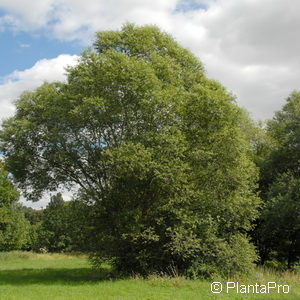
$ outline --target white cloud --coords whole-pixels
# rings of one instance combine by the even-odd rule
[[[37,62],[32,68],[22,71],[16,71],[6,77],[2,78],[2,84],[0,84],[0,119],[5,118],[11,116],[14,112],[14,108],[13,101],[17,99],[23,91],[30,90],[34,89],[40,85],[45,81],[61,81],[65,79],[65,67],[68,65],[74,65],[78,58],[77,56],[65,55],[61,55],[53,59],[44,59]]]
[[[54,0],[44,0],[40,1],[24,0],[1,0],[0,8],[7,13],[2,17],[2,21],[7,23],[14,28],[23,30],[30,29],[35,29],[46,25],[48,21],[52,18],[51,14],[53,9],[53,6],[56,1]],[[1,17],[0,22],[1,24]]]
[[[299,58],[300,46],[298,35],[300,24],[298,13],[300,9],[300,1],[285,0],[182,0],[112,0],[108,1],[100,0],[46,0],[37,2],[22,0],[22,6],[19,0],[2,0],[0,6],[6,13],[0,20],[0,27],[11,26],[16,30],[36,30],[43,29],[53,37],[63,40],[71,40],[78,39],[86,44],[90,44],[95,31],[118,28],[127,21],[139,24],[155,24],[174,35],[182,45],[189,48],[204,62],[208,75],[221,82],[238,97],[238,103],[250,110],[255,118],[264,118],[271,117],[274,110],[279,108],[292,90],[299,88],[300,62]],[[189,8],[180,11],[180,7]],[[193,6],[199,9],[192,10]],[[202,8],[205,4],[206,10]]]

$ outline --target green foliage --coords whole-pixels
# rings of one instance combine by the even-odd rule
[[[141,27],[126,25],[119,31],[98,32],[93,50],[84,52],[77,66],[68,69],[68,83],[45,84],[33,92],[23,94],[17,102],[16,116],[5,121],[1,132],[2,150],[7,160],[8,167],[18,185],[29,199],[37,199],[46,191],[56,190],[60,185],[79,186],[81,197],[89,208],[87,215],[92,239],[90,246],[94,259],[110,258],[119,271],[146,273],[156,271],[166,271],[173,266],[184,275],[195,264],[210,265],[223,275],[239,273],[248,269],[255,254],[244,235],[251,227],[251,222],[257,215],[258,199],[254,192],[257,171],[252,161],[252,150],[245,130],[245,115],[236,105],[233,98],[220,84],[205,77],[202,65],[188,50],[182,48],[168,35],[151,26]],[[243,257],[236,240],[241,241],[248,254]],[[217,261],[224,262],[223,269],[217,266]]]
[[[86,251],[87,247],[87,236],[90,234],[87,230],[88,221],[85,219],[88,215],[85,204],[79,200],[67,202],[63,200],[61,193],[55,194],[57,195],[52,196],[50,202],[44,210],[42,215],[41,222],[38,223],[31,226],[31,248],[36,251],[43,248],[50,252],[57,252]],[[84,211],[87,214],[83,215]]]
[[[268,122],[267,133],[269,139],[268,152],[261,164],[261,187],[262,193],[265,203],[260,222],[256,230],[257,242],[263,263],[266,260],[274,259],[286,264],[289,268],[299,259],[300,250],[299,246],[300,240],[300,217],[299,213],[300,197],[299,187],[300,179],[299,167],[300,155],[300,92],[293,92],[281,110],[276,113],[274,118]]]
[[[84,202],[78,199],[67,202],[63,200],[61,193],[59,193],[51,197],[50,202],[44,210],[37,210],[22,207],[25,212],[25,216],[31,223],[29,234],[30,238],[27,245],[28,250],[40,251],[40,249],[44,249],[48,252],[71,252],[78,251],[83,252],[87,252],[90,232],[88,230],[89,219],[88,215],[92,212],[90,210]]]
[[[30,207],[23,206],[22,209],[24,213],[25,218],[29,221],[31,225],[35,225],[40,223],[42,221],[43,213],[43,209],[41,209],[37,210]]]
[[[7,251],[11,250],[20,249],[25,245],[28,239],[28,235],[29,225],[24,216],[20,207],[15,205],[8,207],[0,207],[0,251]]]
[[[94,238],[93,233],[91,230],[92,224],[91,225],[93,211],[90,206],[89,206],[79,198],[77,199],[73,199],[72,201],[66,202],[67,206],[68,214],[68,219],[67,221],[69,225],[68,228],[68,233],[71,239],[71,247],[72,251],[85,253],[90,250],[91,246],[94,242]]]
[[[47,248],[51,252],[70,251],[71,238],[68,234],[68,227],[69,223],[68,220],[68,213],[66,208],[66,204],[63,199],[60,193],[59,194],[52,196],[50,202],[44,211],[42,224],[38,231],[39,239],[43,246]]]
[[[249,263],[257,260],[257,256],[255,252],[254,246],[250,244],[246,236],[240,234],[232,235],[232,236],[228,242],[220,239],[215,241],[211,241],[210,247],[204,246],[201,250],[201,254],[188,269],[188,275],[193,278],[206,278],[208,279],[221,277],[226,278],[231,278],[234,276],[242,276],[246,274],[250,274],[253,270],[253,266]]]
[[[277,180],[270,186],[268,198],[263,215],[263,220],[264,220],[262,232],[262,241],[269,246],[273,251],[270,256],[280,261],[286,262],[289,269],[295,262],[299,261],[300,255],[300,178],[294,176],[290,171],[277,177]]]
[[[5,172],[4,166],[4,162],[0,161],[0,206],[3,207],[8,207],[19,200],[19,194],[12,184],[8,178],[8,174],[6,170]]]
[[[34,250],[38,251],[41,246],[39,235],[40,230],[42,222],[43,214],[44,210],[43,209],[37,210],[30,207],[22,206],[22,210],[24,214],[25,219],[29,222],[28,237],[27,243],[22,247],[22,249],[30,250]]]
[[[19,196],[17,191],[11,183],[8,178],[8,174],[4,169],[4,165],[1,161],[0,166],[0,251],[6,251],[23,248],[21,246],[25,245],[28,239],[28,233],[29,225],[25,218],[20,206],[17,203]]]
[[[293,92],[287,99],[286,104],[276,113],[274,118],[268,122],[268,126],[267,130],[268,134],[274,141],[273,151],[263,167],[264,171],[269,183],[272,183],[276,179],[277,175],[291,170],[295,175],[300,176],[299,168],[300,154],[300,92]]]

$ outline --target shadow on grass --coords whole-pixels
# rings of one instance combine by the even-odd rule
[[[72,285],[78,285],[86,283],[96,283],[100,281],[107,280],[110,278],[109,272],[104,269],[98,270],[94,270],[90,268],[81,268],[69,269],[65,268],[57,269],[49,269],[30,269],[10,270],[6,270],[0,271],[0,286],[8,284],[11,285],[19,285],[42,284],[49,285],[53,284]]]

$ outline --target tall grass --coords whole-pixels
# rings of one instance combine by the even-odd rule
[[[73,253],[36,253],[28,251],[11,251],[9,252],[0,252],[0,261],[21,260],[43,260],[64,259],[71,259],[75,257],[80,257],[84,258],[87,256],[83,254]]]
[[[9,252],[0,252],[0,261],[4,261],[15,260],[19,259],[26,260],[35,258],[37,254],[35,253],[30,252],[16,251],[13,251]]]
[[[255,280],[258,282],[265,282],[267,278],[267,281],[274,281],[279,283],[284,282],[291,283],[300,284],[300,271],[298,268],[293,270],[288,270],[282,271],[271,268],[265,267],[257,267],[254,272],[250,278]]]

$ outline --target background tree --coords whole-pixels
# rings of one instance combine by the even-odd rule
[[[17,191],[11,183],[8,178],[8,173],[4,170],[4,166],[3,162],[0,162],[0,251],[5,251],[14,250],[22,248],[26,243],[28,239],[28,233],[29,225],[25,218],[20,206],[17,202],[19,199],[19,195]]]
[[[272,150],[262,166],[262,177],[265,179],[266,185],[271,184],[278,175],[288,171],[294,172],[296,176],[300,175],[299,167],[300,155],[300,93],[295,91],[288,97],[285,105],[275,115],[273,119],[268,122],[267,129],[268,134],[273,141],[273,145]]]
[[[299,212],[300,198],[299,190],[300,170],[300,92],[293,92],[288,98],[286,103],[281,110],[276,113],[273,119],[268,122],[267,127],[267,135],[272,142],[269,144],[267,154],[261,164],[261,186],[262,196],[265,202],[260,224],[256,230],[256,234],[258,237],[258,245],[260,250],[262,261],[276,259],[285,263],[290,268],[299,258],[299,245],[300,241],[299,220],[300,216]]]
[[[24,213],[25,218],[28,220],[31,225],[35,225],[40,223],[42,222],[43,214],[44,209],[35,209],[31,207],[22,206],[22,209]]]
[[[69,234],[71,238],[71,247],[72,251],[81,252],[89,252],[95,242],[94,239],[94,231],[92,230],[93,210],[91,206],[87,205],[87,203],[80,198],[80,195],[75,198],[71,201],[67,202],[67,208],[69,212],[69,216],[68,220],[69,224]]]
[[[51,252],[56,252],[71,251],[71,239],[68,233],[69,226],[67,206],[62,197],[61,192],[51,197],[50,201],[43,213],[43,217],[41,225],[38,230],[38,238],[39,248],[47,248]]]
[[[60,186],[80,186],[81,197],[89,208],[93,241],[90,249],[95,259],[110,258],[119,271],[147,273],[154,271],[167,271],[170,267],[177,268],[180,273],[198,276],[210,276],[216,273],[226,276],[247,271],[255,257],[255,252],[248,240],[246,233],[257,214],[258,199],[254,193],[257,171],[251,160],[251,149],[244,130],[244,115],[234,102],[234,98],[218,83],[206,78],[202,65],[188,50],[182,48],[168,35],[151,26],[141,27],[126,25],[119,31],[98,32],[93,49],[84,53],[77,66],[68,69],[68,83],[44,84],[35,91],[24,93],[17,102],[16,116],[5,121],[1,133],[2,149],[15,180],[29,199],[38,199],[44,191],[55,190]]]
[[[88,215],[89,215],[88,207],[79,199],[71,201],[64,201],[61,193],[52,196],[48,205],[43,211],[35,211],[34,213],[30,210],[30,215],[27,210],[27,215],[32,221],[40,220],[36,223],[32,224],[32,236],[33,236],[30,247],[35,251],[39,251],[39,249],[44,248],[51,252],[71,252],[78,251],[83,252],[87,251],[88,247],[90,233],[88,230],[89,219]]]
[[[262,228],[262,233],[261,238],[264,244],[267,244],[270,251],[273,251],[269,255],[269,259],[276,259],[286,264],[289,269],[299,260],[300,256],[300,178],[293,175],[292,173],[288,172],[278,176],[277,180],[271,185],[268,196],[268,201],[263,212],[263,218],[264,222]]]

